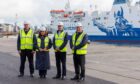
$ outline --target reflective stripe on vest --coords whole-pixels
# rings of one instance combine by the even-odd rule
[[[49,38],[47,37],[46,36],[44,40],[45,46],[46,48],[49,44]],[[39,38],[37,38],[37,42],[39,49],[41,46],[41,39]],[[38,51],[37,49],[36,51]],[[48,51],[49,51],[49,50],[48,49]]]
[[[64,43],[65,34],[66,36],[65,32],[61,32],[58,36],[57,32],[55,35],[55,43],[56,47],[60,48],[59,47]],[[66,46],[61,50],[59,51],[61,52],[66,52],[67,50]],[[56,53],[56,50],[55,51]]]
[[[23,28],[21,31],[20,29],[20,45],[21,43],[20,48],[21,50],[28,49],[32,50],[33,48],[33,31],[34,30],[30,29],[27,34],[25,32]]]
[[[75,32],[72,37],[72,42],[74,46],[78,46],[82,41],[85,35],[83,32],[78,38],[76,42],[75,43],[76,38],[75,40],[76,34]],[[87,54],[87,43],[86,45],[81,48],[82,49],[77,49],[76,52],[76,54],[80,55]],[[74,50],[71,51],[74,53]]]

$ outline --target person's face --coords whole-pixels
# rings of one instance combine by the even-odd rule
[[[45,31],[41,31],[41,35],[43,36],[47,33]]]
[[[24,27],[27,31],[30,27],[29,24],[24,24]]]
[[[83,31],[81,26],[77,26],[76,31],[78,32],[82,32]]]
[[[59,31],[63,30],[63,25],[58,25],[58,29]]]

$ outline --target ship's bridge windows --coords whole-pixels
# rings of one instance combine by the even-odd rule
[[[109,17],[104,17],[104,20],[107,20],[108,18]]]
[[[72,14],[72,12],[69,12],[69,14]]]
[[[97,18],[96,19],[96,20],[100,20],[102,18],[99,17]]]
[[[107,12],[106,15],[109,15],[110,13],[111,12]]]
[[[104,22],[104,25],[106,25],[106,22]]]

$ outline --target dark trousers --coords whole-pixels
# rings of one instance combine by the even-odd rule
[[[28,59],[30,71],[30,74],[33,74],[34,72],[34,67],[33,58],[33,54],[31,50],[22,50],[20,56],[20,62],[21,60],[20,67],[20,73],[23,74],[24,74],[25,63],[26,61],[26,56]]]
[[[61,76],[61,66],[62,68],[62,76],[66,76],[66,52],[56,52],[55,54],[56,60],[57,74],[59,76]]]
[[[39,70],[39,75],[42,76],[44,75],[45,77],[47,74],[47,70]]]
[[[81,55],[73,54],[74,65],[75,71],[76,76],[85,77],[85,55]]]

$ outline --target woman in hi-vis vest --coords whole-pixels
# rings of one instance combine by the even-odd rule
[[[52,44],[51,40],[48,36],[48,34],[45,27],[41,27],[43,28],[40,28],[39,35],[37,37],[36,52],[36,69],[39,70],[39,74],[40,78],[46,78],[48,68],[49,70],[50,68],[50,61],[49,50],[52,46]]]

